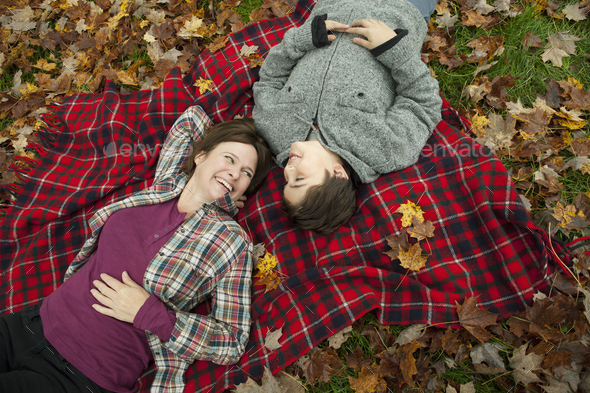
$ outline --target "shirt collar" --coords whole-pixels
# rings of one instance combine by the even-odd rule
[[[236,215],[238,211],[238,209],[234,201],[229,192],[226,192],[224,196],[206,205],[213,205],[225,211],[232,217]]]

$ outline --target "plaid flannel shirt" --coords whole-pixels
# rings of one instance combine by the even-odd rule
[[[231,217],[237,213],[237,209],[228,192],[224,197],[203,206],[185,221],[151,261],[144,275],[143,286],[146,291],[157,296],[168,307],[176,312],[177,319],[171,337],[167,342],[163,342],[155,335],[146,330],[148,341],[158,369],[150,392],[182,392],[184,388],[184,372],[195,359],[208,360],[221,365],[237,363],[243,353],[248,339],[251,321],[250,317],[252,258],[252,246],[246,233]],[[138,192],[127,198],[100,209],[90,220],[91,235],[66,272],[65,280],[81,268],[95,250],[101,229],[110,215],[122,208],[162,203],[180,195],[188,180],[188,175],[179,172],[189,154],[192,141],[201,138],[206,125],[210,124],[210,120],[200,107],[194,106],[187,109],[173,125],[161,150],[154,181],[151,187]],[[212,296],[212,312],[206,316],[188,313],[194,306],[205,300],[208,296]]]

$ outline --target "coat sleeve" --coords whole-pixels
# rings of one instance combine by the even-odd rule
[[[421,59],[418,51],[407,46],[405,37],[393,47],[375,58],[389,68],[394,82],[395,96],[394,104],[386,111],[385,116],[386,130],[390,130],[383,136],[389,139],[388,144],[391,148],[388,153],[392,155],[387,168],[378,168],[381,174],[403,169],[418,162],[420,153],[434,129],[441,119],[442,100],[439,91],[439,85],[437,80],[431,76],[429,69]]]
[[[257,132],[267,141],[272,152],[277,155],[289,148],[291,142],[288,135],[275,127],[274,120],[269,123],[267,117],[275,113],[273,106],[284,100],[282,90],[299,60],[309,51],[314,50],[310,21],[299,27],[293,28],[285,33],[282,41],[270,50],[259,72],[259,80],[253,84],[253,92],[255,105],[252,117],[256,124]]]
[[[186,160],[192,151],[191,147],[193,142],[203,138],[206,127],[212,123],[201,107],[197,106],[191,106],[179,117],[170,130],[163,146],[159,154],[159,158],[156,170],[155,178],[153,183],[155,184],[164,179],[177,175],[180,171]]]
[[[252,271],[251,244],[240,235],[232,231],[221,241],[216,241],[207,257],[233,261],[230,267],[217,282],[212,292],[212,312],[207,316],[180,311],[175,312],[177,319],[170,338],[167,342],[163,343],[166,348],[185,361],[191,362],[197,359],[211,361],[217,364],[226,365],[238,362],[244,352],[248,339],[251,321],[250,311],[251,299],[251,277]]]

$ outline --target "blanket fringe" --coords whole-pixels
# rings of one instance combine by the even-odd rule
[[[577,239],[566,244],[567,247],[570,252],[582,247],[586,246],[590,246],[590,236],[585,236]],[[590,255],[590,250],[584,252],[585,255]],[[576,243],[581,243],[576,245],[575,246]]]
[[[14,182],[0,186],[0,195],[4,192],[5,195],[9,195],[9,199],[5,199],[8,203],[0,204],[0,224],[8,211],[13,205],[15,200],[23,190],[24,184],[32,174],[35,168],[40,165],[44,155],[56,145],[57,137],[61,131],[60,122],[56,112],[62,103],[52,103],[47,107],[48,111],[41,116],[41,125],[34,131],[39,138],[40,143],[29,141],[23,150],[30,151],[34,154],[35,158],[20,155],[12,157],[13,161],[8,167],[7,171],[12,170],[16,177]]]

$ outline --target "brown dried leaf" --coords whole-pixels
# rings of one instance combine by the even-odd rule
[[[372,359],[364,357],[364,352],[361,348],[357,346],[351,355],[344,355],[345,361],[346,359],[347,366],[356,370],[360,370],[366,366],[372,365]]]
[[[463,304],[456,302],[457,306],[457,311],[459,318],[459,323],[477,339],[483,343],[493,336],[485,330],[485,327],[492,325],[497,325],[496,320],[498,314],[491,313],[484,309],[477,307],[477,297],[469,297],[471,298],[466,298]]]
[[[407,233],[411,236],[415,238],[420,241],[429,237],[434,237],[434,226],[432,221],[421,221],[414,217],[412,219],[412,227],[408,228]]]
[[[563,64],[562,59],[565,57],[569,57],[569,54],[563,50],[554,46],[550,46],[541,56],[543,61],[546,62],[550,61],[556,67],[562,67]]]
[[[557,351],[552,351],[548,352],[545,358],[541,363],[541,367],[549,370],[553,370],[558,367],[564,367],[573,370],[572,365],[573,360],[569,351],[559,350],[555,350]]]
[[[304,361],[304,375],[308,382],[313,386],[318,381],[325,382],[329,382],[332,375],[342,369],[343,365],[336,352],[333,348],[325,347],[325,348],[312,354],[310,358]]]
[[[541,170],[534,172],[534,182],[548,188],[550,193],[556,193],[560,192],[563,186],[559,181],[558,178],[559,177],[557,173],[546,165],[545,165],[539,169]]]
[[[504,76],[499,75],[495,77],[491,84],[491,91],[486,95],[485,100],[489,105],[499,109],[503,109],[506,108],[506,102],[510,101],[507,97],[509,89],[515,86],[515,81],[519,79],[508,74]]]
[[[398,259],[399,251],[400,249],[406,251],[409,249],[410,245],[408,241],[408,236],[406,232],[407,228],[402,228],[400,232],[401,232],[399,236],[391,235],[385,238],[391,250],[384,252],[387,255],[393,260]]]
[[[418,373],[416,366],[416,360],[413,355],[416,350],[422,346],[418,341],[413,341],[413,342],[399,347],[396,352],[398,354],[400,361],[400,367],[404,381],[411,387],[415,386],[413,380],[413,375]]]
[[[358,378],[354,378],[350,376],[348,376],[350,386],[355,392],[360,393],[365,393],[380,392],[384,391],[387,387],[387,383],[375,372],[366,366],[361,369]],[[377,369],[376,364],[374,369]]]
[[[214,53],[224,47],[227,42],[229,38],[229,36],[219,36],[211,43],[207,46],[207,49],[212,53]]]
[[[580,2],[573,4],[568,4],[564,9],[564,16],[568,19],[578,21],[584,20],[586,19],[586,15],[587,10],[585,9],[580,8]]]
[[[337,333],[329,337],[328,340],[329,346],[335,349],[339,349],[343,343],[347,341],[351,334],[350,333],[352,330],[352,326],[348,326],[341,330]]]
[[[474,7],[473,5],[473,10],[482,15],[486,15],[495,10],[495,7],[488,4],[486,0],[478,0]]]
[[[464,13],[462,17],[462,24],[466,26],[475,26],[480,27],[484,25],[489,24],[491,20],[491,17],[484,16],[474,11],[470,10]]]
[[[271,371],[266,367],[264,367],[264,373],[262,379],[262,385],[258,385],[255,381],[248,377],[246,382],[236,385],[235,390],[233,390],[233,393],[284,393],[284,391],[276,378],[273,376]]]
[[[445,9],[441,16],[437,16],[436,18],[436,22],[439,28],[443,29],[445,28],[449,28],[453,27],[456,23],[458,19],[458,15],[451,16],[449,10]]]
[[[259,277],[260,279],[253,284],[256,285],[265,285],[266,287],[264,293],[268,292],[278,287],[283,280],[278,276],[276,272],[272,271],[270,272],[261,272],[257,273],[254,277]]]
[[[511,147],[512,143],[512,139],[517,132],[515,128],[516,122],[516,118],[509,114],[508,113],[506,121],[503,119],[501,115],[497,115],[493,113],[490,113],[489,120],[489,124],[486,128],[485,136],[476,139],[478,142],[484,145],[494,152],[500,149],[507,149]]]
[[[571,109],[590,110],[590,90],[586,92],[579,88],[572,88],[570,94],[571,99],[563,103],[565,106]]]
[[[526,140],[537,140],[546,133],[547,127],[551,119],[551,116],[547,114],[543,109],[536,108],[534,113],[530,114],[519,114],[516,118],[526,123],[520,131],[520,135]]]
[[[243,46],[241,47],[239,55],[243,57],[247,57],[251,55],[256,53],[258,50],[258,46],[254,45],[251,45],[243,44]]]
[[[526,351],[528,346],[528,342],[514,350],[513,356],[509,357],[510,367],[515,370],[513,374],[516,383],[523,383],[525,386],[533,382],[542,382],[533,371],[539,370],[542,361],[544,357],[533,353],[526,355]]]
[[[401,266],[410,270],[417,271],[424,267],[427,260],[427,256],[422,256],[422,249],[419,242],[418,243],[411,245],[408,251],[400,250],[398,257],[400,261]]]
[[[268,333],[266,337],[265,338],[265,342],[264,346],[271,351],[279,348],[283,345],[279,343],[279,340],[283,333],[282,328],[278,328],[280,329]]]
[[[522,43],[524,49],[531,47],[539,48],[542,47],[542,40],[537,36],[529,32],[524,37]]]
[[[470,355],[477,372],[488,375],[496,374],[506,372],[504,362],[499,354],[499,349],[496,344],[487,343],[477,345],[470,350]]]
[[[160,59],[158,60],[157,60],[154,66],[154,70],[156,74],[156,75],[159,79],[164,80],[169,73],[175,66],[174,62],[172,60],[168,59]]]
[[[264,58],[263,58],[257,53],[247,56],[246,58],[249,62],[250,66],[250,68],[261,67],[264,61]]]

